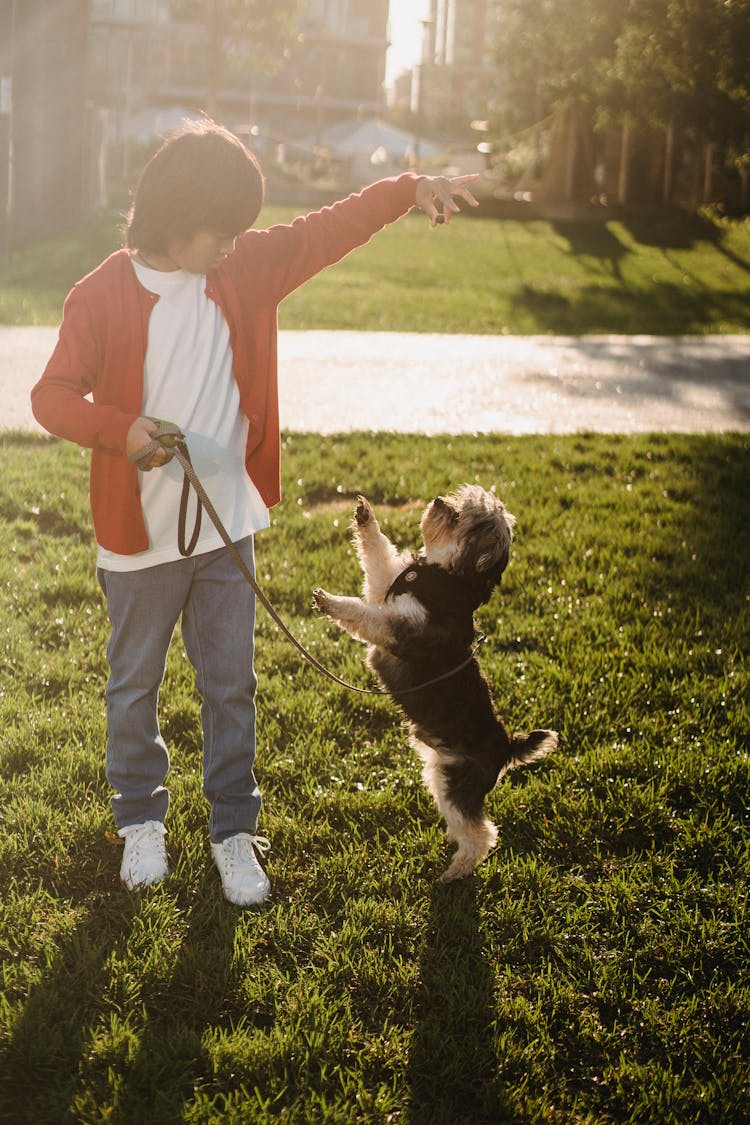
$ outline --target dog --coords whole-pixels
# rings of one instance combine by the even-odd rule
[[[445,882],[467,877],[486,857],[497,842],[497,829],[484,812],[484,800],[501,776],[513,767],[539,759],[557,746],[558,733],[548,729],[510,736],[493,706],[488,685],[473,654],[475,610],[488,601],[507,567],[516,520],[497,497],[476,485],[465,484],[447,497],[439,496],[426,507],[420,523],[423,542],[421,553],[399,552],[382,531],[367,498],[360,496],[354,513],[353,539],[364,575],[363,598],[333,595],[318,587],[313,594],[315,607],[354,637],[369,645],[367,662],[409,721],[412,744],[423,761],[423,779],[446,823],[449,837],[458,847],[441,879]]]

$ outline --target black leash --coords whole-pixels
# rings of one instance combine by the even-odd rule
[[[289,629],[259,586],[227,532],[194,469],[184,436],[176,425],[156,419],[150,419],[158,424],[159,428],[149,443],[129,458],[136,466],[147,472],[152,455],[160,448],[165,450],[169,458],[177,460],[184,472],[178,524],[178,547],[183,557],[189,557],[196,546],[201,526],[202,509],[204,508],[241,573],[253,590],[257,598],[286,637],[314,668],[334,682],[348,690],[363,694],[390,695],[383,688],[364,688],[349,683],[330,670],[305,648]],[[398,691],[398,695],[413,693],[452,677],[471,663],[480,647],[488,639],[481,632],[467,659],[453,669],[416,686]],[[188,500],[191,485],[198,499],[194,526],[189,543],[185,543]]]

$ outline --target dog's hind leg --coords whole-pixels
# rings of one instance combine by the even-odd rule
[[[470,759],[451,757],[437,751],[415,738],[413,745],[423,761],[423,780],[446,823],[448,838],[458,845],[448,868],[441,877],[441,881],[446,882],[467,877],[484,860],[497,841],[497,829],[484,812],[483,805],[485,795],[493,787],[497,772],[492,770],[492,778]]]
[[[448,882],[467,877],[482,863],[497,842],[497,830],[494,824],[483,814],[473,817],[467,816],[448,802],[441,810],[446,821],[448,838],[456,842],[458,846],[447,869],[440,877],[440,882]]]
[[[380,604],[384,601],[386,593],[397,576],[412,559],[410,552],[399,552],[387,537],[381,530],[372,508],[365,497],[360,496],[353,520],[354,542],[364,575],[363,597],[366,602]]]

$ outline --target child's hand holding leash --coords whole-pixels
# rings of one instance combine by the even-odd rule
[[[472,183],[480,178],[479,173],[450,178],[441,176],[431,177],[426,175],[418,181],[416,189],[416,204],[428,217],[433,228],[442,223],[449,223],[453,215],[461,210],[453,197],[460,197],[474,207],[479,205],[478,201],[465,185]],[[437,206],[442,204],[442,210]]]
[[[148,417],[140,417],[131,425],[126,438],[126,455],[132,460],[136,454],[148,446],[160,429],[158,422]],[[171,459],[165,448],[157,447],[154,451],[147,465],[139,464],[139,468],[145,471],[165,465]]]

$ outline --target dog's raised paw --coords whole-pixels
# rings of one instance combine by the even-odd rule
[[[315,588],[313,592],[313,608],[321,611],[326,613],[328,601],[328,594],[323,588]]]
[[[367,525],[373,515],[372,509],[369,503],[365,497],[361,496],[358,499],[358,503],[354,513],[355,523],[360,527]]]

